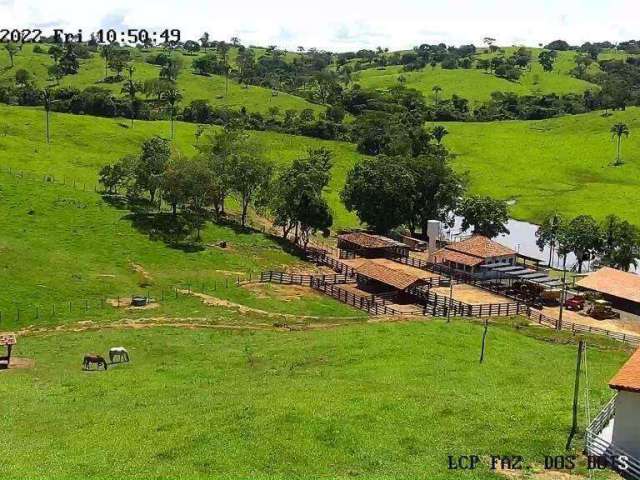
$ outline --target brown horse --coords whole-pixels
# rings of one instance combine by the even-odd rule
[[[101,364],[106,371],[107,369],[107,362],[103,356],[96,354],[85,354],[83,362],[83,368],[86,370],[90,370],[91,364],[95,364],[98,366],[95,368],[99,369]]]

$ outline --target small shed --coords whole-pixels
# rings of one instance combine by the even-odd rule
[[[618,392],[615,402],[615,414],[613,426],[612,444],[616,447],[627,452],[636,459],[640,459],[640,348],[635,353],[623,366],[609,383],[610,387]]]
[[[607,300],[612,304],[614,308],[640,316],[640,275],[627,272],[608,267],[603,267],[598,270],[589,274],[577,282],[576,285],[579,289],[588,290],[600,293]]]
[[[405,257],[409,255],[410,246],[387,237],[361,232],[352,232],[344,234],[338,236],[338,248],[342,251],[366,258],[383,258],[391,256],[398,256]]]

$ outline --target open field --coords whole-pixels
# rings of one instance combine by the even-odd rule
[[[96,181],[100,167],[116,161],[125,154],[137,154],[143,141],[155,135],[169,137],[169,122],[162,121],[154,122],[136,121],[132,129],[126,120],[51,113],[51,145],[45,143],[44,111],[39,108],[11,107],[0,104],[0,166],[46,174],[53,174],[61,181],[64,177],[86,183],[92,191]],[[357,223],[356,216],[346,211],[338,197],[348,171],[361,155],[357,153],[355,146],[344,142],[327,141],[298,136],[268,132],[252,132],[264,146],[265,155],[277,164],[284,165],[296,158],[304,157],[308,149],[326,147],[334,154],[333,176],[326,193],[334,214],[334,226],[338,228]],[[176,122],[176,147],[187,156],[195,154],[195,133],[198,125]]]
[[[250,112],[267,113],[271,107],[277,107],[283,112],[288,109],[300,111],[308,107],[317,113],[324,110],[323,106],[311,103],[302,98],[282,92],[274,96],[271,89],[255,86],[244,88],[235,81],[230,79],[228,96],[225,92],[225,78],[217,75],[203,76],[194,74],[191,65],[193,60],[203,53],[196,55],[186,55],[178,53],[174,54],[183,58],[183,66],[178,78],[177,85],[183,96],[182,104],[186,105],[193,100],[206,99],[212,105],[238,109],[244,106]],[[53,64],[52,58],[47,54],[33,54],[33,44],[26,44],[15,58],[15,67],[11,69],[6,68],[9,64],[9,57],[5,50],[0,51],[0,80],[12,77],[17,69],[23,68],[32,73],[37,84],[41,86],[54,84],[48,78],[47,67]],[[121,95],[123,83],[105,83],[104,61],[98,53],[87,59],[81,60],[79,74],[64,76],[60,83],[63,86],[70,86],[82,89],[91,86],[97,86],[111,90],[117,95]],[[148,63],[144,60],[150,53],[158,53],[158,49],[142,52],[132,48],[131,53],[135,69],[134,77],[138,82],[158,77],[160,67]],[[230,57],[232,62],[235,57],[235,49]]]
[[[510,213],[517,219],[539,222],[548,214],[556,210],[571,216],[588,213],[600,219],[609,214],[615,214],[640,226],[640,213],[636,207],[640,186],[640,137],[636,134],[640,128],[639,109],[634,107],[605,116],[598,112],[538,121],[514,121],[491,123],[447,123],[446,128],[450,133],[443,142],[456,157],[453,161],[454,168],[461,172],[469,171],[471,193],[517,200]],[[631,132],[630,138],[623,138],[622,156],[626,163],[619,167],[610,166],[615,159],[615,142],[611,139],[610,127],[617,122],[627,123]]]
[[[36,363],[34,367],[0,373],[4,415],[0,417],[3,474],[8,477],[158,478],[163,477],[200,478],[414,478],[445,479],[453,475],[447,469],[447,455],[480,454],[522,454],[530,464],[541,464],[545,454],[563,454],[570,418],[576,345],[541,341],[510,328],[493,325],[489,331],[485,364],[477,364],[482,327],[473,323],[433,321],[428,322],[381,324],[289,333],[160,328],[47,333],[21,337],[15,355]],[[625,352],[592,346],[589,352],[592,409],[597,409],[611,396],[606,382],[627,357]],[[133,363],[110,368],[107,372],[83,373],[79,367],[84,352],[103,352],[114,344],[127,346]],[[482,468],[456,477],[473,479],[503,478]]]
[[[526,71],[517,82],[512,82],[476,68],[447,70],[438,66],[434,69],[429,66],[418,72],[403,72],[401,66],[368,69],[357,73],[358,83],[367,88],[386,89],[396,85],[401,74],[406,80],[406,86],[420,91],[429,98],[433,97],[432,88],[436,85],[442,87],[441,98],[449,98],[454,94],[467,99],[474,103],[487,101],[493,91],[512,92],[522,95],[554,93],[558,94],[581,93],[588,89],[599,89],[596,85],[570,76],[569,71],[575,66],[574,57],[576,52],[559,52],[554,71],[545,72],[537,61],[538,49],[534,49],[534,54],[530,71]],[[478,54],[478,58],[490,58],[491,54]]]
[[[347,316],[363,317],[362,313],[309,289],[292,291],[272,286],[227,288],[221,286],[264,270],[284,270],[302,266],[300,259],[283,250],[283,245],[264,234],[241,230],[233,225],[226,226],[208,223],[202,233],[201,247],[192,246],[188,240],[174,246],[164,240],[162,228],[171,224],[171,214],[165,214],[155,225],[151,220],[155,213],[133,212],[108,204],[96,193],[77,190],[68,186],[23,180],[0,172],[0,216],[4,219],[0,244],[1,261],[0,282],[4,285],[0,303],[0,327],[15,319],[17,308],[23,311],[21,324],[56,322],[66,310],[64,302],[82,303],[86,298],[96,300],[143,294],[149,288],[157,298],[164,289],[170,294],[172,287],[191,284],[199,291],[203,283],[211,291],[216,281],[219,287],[212,295],[238,303],[270,311],[302,315]],[[186,316],[199,312],[203,307],[193,308],[193,303],[165,307]],[[32,305],[40,305],[41,317],[34,318]],[[51,314],[51,303],[59,303],[56,315]],[[99,314],[104,317],[115,316],[107,309]],[[226,249],[215,246],[222,241],[228,242]],[[77,305],[75,319],[83,314]],[[152,312],[159,316],[165,311]]]

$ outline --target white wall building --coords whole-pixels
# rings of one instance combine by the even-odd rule
[[[634,457],[640,460],[640,348],[620,370],[609,383],[610,387],[618,391],[615,403],[615,418],[612,435],[612,444],[628,453]]]

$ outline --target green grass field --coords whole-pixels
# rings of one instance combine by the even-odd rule
[[[230,79],[228,96],[225,92],[225,79],[221,75],[203,76],[194,74],[191,65],[196,56],[175,53],[183,59],[183,67],[176,83],[183,96],[182,104],[187,106],[192,100],[205,99],[212,105],[238,109],[243,106],[250,112],[267,113],[271,107],[278,107],[282,113],[289,108],[298,111],[309,108],[318,113],[324,110],[323,106],[314,104],[299,97],[282,92],[274,96],[271,89],[255,86],[244,88],[234,81]],[[33,53],[33,45],[27,43],[15,58],[15,67],[11,70],[8,54],[3,48],[0,52],[0,79],[12,79],[17,69],[23,68],[32,73],[37,84],[41,86],[54,84],[48,78],[47,67],[54,63],[49,55]],[[104,61],[97,53],[89,59],[81,60],[78,74],[65,76],[60,82],[62,86],[73,86],[81,89],[91,86],[97,86],[111,90],[117,95],[121,95],[123,83],[102,83],[105,76]],[[131,52],[135,69],[134,77],[138,82],[158,77],[160,68],[145,62],[145,58],[153,51],[143,53],[133,48]],[[233,62],[234,54],[230,58]]]
[[[169,137],[169,122],[152,122],[136,121],[132,129],[126,120],[101,118],[55,113],[51,115],[51,128],[52,142],[48,146],[45,140],[44,111],[38,108],[11,107],[0,105],[0,166],[43,174],[54,174],[58,180],[73,179],[87,184],[89,189],[94,190],[99,168],[103,165],[115,162],[124,155],[138,153],[142,142],[154,135]],[[334,226],[338,228],[356,224],[356,216],[346,211],[338,197],[348,171],[361,155],[357,153],[355,146],[344,142],[327,141],[298,136],[268,132],[252,132],[265,147],[265,154],[277,164],[284,165],[296,158],[304,157],[309,148],[327,147],[334,153],[333,178],[326,193],[334,213]],[[195,133],[197,126],[193,124],[176,122],[176,147],[186,155],[195,155]]]
[[[537,61],[538,49],[532,49],[534,54],[530,71],[526,71],[518,82],[512,82],[478,69],[462,69],[446,70],[439,66],[434,69],[429,66],[418,72],[403,72],[402,67],[394,66],[378,69],[367,69],[359,72],[357,82],[367,88],[386,89],[398,84],[398,79],[401,74],[406,80],[406,86],[420,91],[429,98],[433,98],[432,87],[437,85],[443,88],[439,98],[450,98],[454,93],[475,103],[487,101],[493,91],[512,92],[523,95],[554,93],[558,94],[581,93],[588,89],[597,89],[597,86],[570,76],[569,72],[575,65],[575,52],[559,52],[554,71],[545,73]],[[491,54],[478,54],[478,58],[491,58]]]
[[[547,214],[555,210],[571,215],[590,214],[600,218],[613,213],[640,226],[640,215],[635,207],[640,190],[640,140],[637,134],[640,128],[639,109],[630,108],[623,112],[614,112],[611,116],[603,117],[601,112],[537,121],[516,121],[489,123],[447,123],[446,128],[450,133],[443,142],[457,156],[453,162],[457,171],[469,171],[471,192],[507,199],[515,199],[516,203],[510,210],[517,219],[539,222]],[[609,132],[611,125],[620,122],[627,123],[631,131],[629,138],[623,138],[622,156],[626,163],[618,167],[611,166],[616,154],[616,145]]]
[[[167,328],[149,329],[117,329],[69,333],[55,332],[21,337],[15,355],[35,360],[35,368],[0,373],[3,414],[0,419],[3,476],[10,478],[300,478],[446,478],[501,479],[485,465],[473,472],[448,471],[447,455],[490,454],[523,455],[529,465],[541,466],[545,455],[562,455],[570,422],[576,344],[557,344],[538,340],[506,327],[491,327],[488,338],[486,362],[477,364],[482,326],[465,322],[430,321],[345,327],[327,330],[286,333]],[[593,347],[589,351],[592,408],[598,409],[612,394],[605,384],[627,356],[624,352]],[[127,346],[133,363],[110,368],[107,372],[83,373],[79,367],[85,351],[103,352],[115,345]]]

